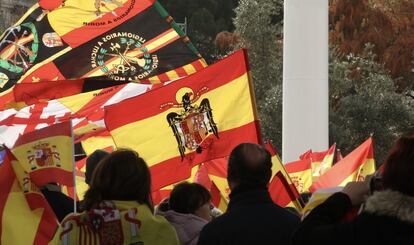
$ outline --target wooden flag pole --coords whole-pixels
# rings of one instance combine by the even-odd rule
[[[77,194],[76,187],[76,171],[75,154],[74,136],[73,129],[73,124],[72,119],[70,119],[71,129],[71,135],[72,153],[72,157],[73,175],[73,190],[74,208],[74,213],[77,213],[77,203],[76,198]]]

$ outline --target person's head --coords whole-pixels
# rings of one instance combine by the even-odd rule
[[[271,168],[272,168],[271,156],[269,152],[263,147],[259,145],[250,143],[243,143],[234,148],[230,155],[228,162],[228,166],[227,179],[231,190],[237,187],[252,188],[266,188],[270,180],[272,172]]]
[[[211,211],[211,197],[209,191],[203,186],[199,184],[195,183],[182,182],[174,187],[170,195],[169,202],[170,209],[176,212],[180,213],[189,214],[193,214],[202,218],[206,220],[211,220],[210,209]]]
[[[90,185],[93,173],[99,162],[105,157],[110,154],[108,152],[101,150],[96,150],[87,158],[86,162],[85,181],[88,185]]]
[[[384,164],[384,170],[382,176],[382,184],[385,189],[391,189],[402,193],[407,195],[414,196],[414,136],[409,137],[405,136],[397,140],[397,141],[393,147],[390,151],[386,160]]]
[[[151,198],[151,179],[149,169],[146,163],[135,151],[129,150],[117,150],[106,157],[102,160],[93,173],[90,187],[85,195],[84,202],[84,210],[89,210],[94,208],[98,208],[100,203],[105,200],[136,201],[141,204],[145,204],[152,210],[153,208]]]

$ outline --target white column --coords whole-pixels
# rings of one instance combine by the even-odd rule
[[[329,103],[328,68],[328,54],[329,50],[328,45],[328,0],[284,0],[284,44],[283,99],[283,124],[282,157],[284,163],[296,160],[300,154],[310,148],[316,151],[326,150],[328,147],[329,126],[328,121]]]

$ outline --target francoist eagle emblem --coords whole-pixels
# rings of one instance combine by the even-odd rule
[[[178,148],[182,160],[184,159],[186,151],[195,151],[200,154],[205,149],[211,144],[207,140],[210,135],[213,135],[217,138],[219,138],[217,126],[213,119],[213,114],[209,99],[205,98],[201,100],[200,104],[198,106],[195,102],[200,99],[202,93],[208,91],[208,87],[204,87],[195,93],[189,88],[182,88],[177,92],[176,97],[177,104],[171,102],[161,105],[161,109],[166,107],[181,108],[179,111],[169,113],[166,118],[174,134],[178,144]]]

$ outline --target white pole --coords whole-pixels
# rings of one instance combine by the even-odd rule
[[[304,152],[310,148],[314,151],[320,151],[328,149],[329,126],[328,121],[329,104],[328,75],[328,54],[329,50],[328,35],[328,0],[284,0],[284,44],[283,99],[283,126],[282,155],[284,163],[297,160],[300,154]]]

